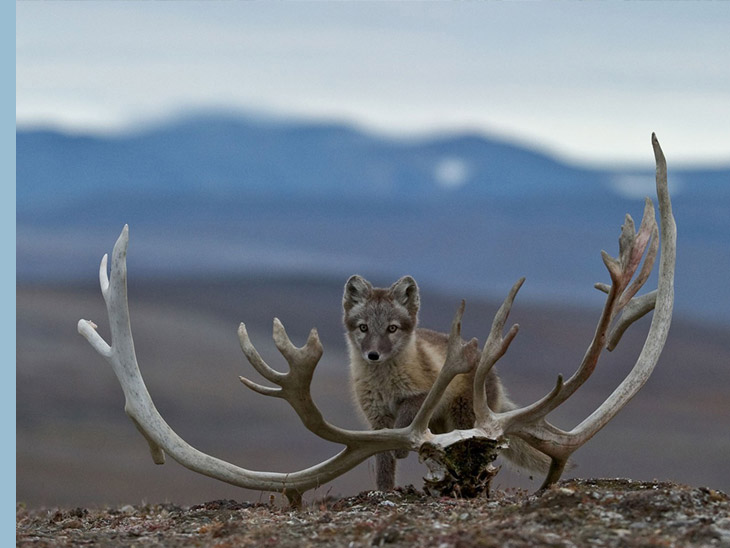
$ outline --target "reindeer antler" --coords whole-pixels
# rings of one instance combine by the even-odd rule
[[[667,184],[666,161],[656,136],[652,133],[652,141],[657,165],[656,179],[662,233],[661,256],[658,289],[642,297],[634,297],[648,279],[656,258],[658,247],[658,230],[651,201],[647,198],[643,218],[637,233],[633,221],[628,214],[619,241],[619,255],[616,259],[602,251],[602,255],[612,281],[610,286],[600,286],[608,295],[593,338],[576,372],[566,381],[559,375],[555,388],[542,399],[531,405],[501,413],[492,412],[488,407],[482,383],[475,382],[475,399],[476,425],[494,438],[503,435],[518,436],[534,447],[552,458],[551,468],[542,488],[558,481],[571,454],[590,439],[613,418],[643,386],[656,365],[666,339],[671,321],[674,294],[673,285],[676,256],[676,231]],[[546,416],[569,398],[592,374],[604,348],[613,349],[628,326],[653,308],[655,312],[643,349],[633,368],[621,384],[595,412],[570,431],[561,430],[548,422]],[[510,342],[516,327],[515,325],[499,347],[486,344],[476,374],[477,378],[485,378],[488,370]],[[505,323],[495,321],[489,340],[497,339]],[[621,318],[611,333],[610,329],[613,321],[619,314]],[[506,318],[509,311],[508,305],[498,316]],[[512,294],[516,293],[521,284],[521,279],[512,290]],[[646,251],[646,257],[640,271],[639,266]],[[636,279],[630,283],[637,271]]]
[[[288,373],[278,372],[265,363],[252,344],[243,323],[238,332],[242,350],[254,368],[277,388],[264,386],[241,377],[242,383],[260,394],[285,399],[294,409],[307,429],[322,438],[346,446],[343,450],[328,460],[304,470],[291,473],[260,472],[244,469],[201,452],[188,444],[170,428],[156,409],[140,373],[134,348],[128,309],[126,257],[129,235],[126,225],[113,248],[111,275],[107,276],[107,255],[102,258],[99,275],[101,288],[109,316],[112,345],[107,344],[88,320],[79,320],[78,330],[98,353],[109,361],[125,394],[125,411],[149,443],[154,463],[165,463],[165,452],[189,469],[234,485],[257,490],[284,492],[294,504],[303,492],[334,479],[376,453],[399,449],[417,450],[428,443],[430,447],[446,447],[468,439],[499,440],[504,435],[517,436],[552,458],[552,466],[543,486],[558,481],[570,454],[596,434],[643,386],[656,364],[666,339],[672,315],[674,269],[676,253],[676,232],[667,185],[666,162],[656,137],[652,135],[657,167],[657,181],[662,237],[658,290],[636,298],[651,271],[658,250],[658,233],[652,203],[648,200],[638,233],[628,215],[619,242],[619,256],[614,259],[604,252],[603,257],[611,278],[611,285],[599,285],[608,295],[593,339],[577,371],[566,381],[559,377],[554,389],[541,400],[523,408],[497,413],[489,408],[484,385],[489,370],[504,354],[517,333],[517,325],[502,335],[514,299],[524,280],[518,280],[497,314],[482,354],[478,356],[476,339],[465,343],[460,336],[464,302],[460,306],[452,323],[445,364],[411,425],[405,428],[368,431],[344,430],[326,421],[312,399],[310,387],[314,371],[323,351],[316,330],[312,330],[305,345],[299,349],[291,343],[281,322],[274,320],[274,342],[289,365]],[[613,348],[627,327],[654,307],[655,311],[645,345],[634,367],[623,382],[595,412],[572,430],[564,431],[550,424],[545,417],[574,393],[592,373],[604,347]],[[434,435],[428,430],[428,424],[446,388],[456,375],[472,371],[475,366],[474,405],[476,420],[474,429]]]
[[[464,305],[457,311],[450,341],[450,357],[448,366],[444,367],[421,410],[421,418],[406,428],[369,431],[356,431],[341,429],[327,422],[312,400],[310,386],[314,370],[322,354],[322,348],[316,330],[312,330],[306,344],[301,348],[294,347],[279,319],[274,320],[274,342],[290,366],[289,373],[279,373],[266,364],[251,343],[244,324],[239,327],[239,337],[242,349],[249,361],[260,374],[280,388],[268,388],[241,377],[242,383],[260,394],[283,398],[290,403],[308,429],[323,439],[345,445],[345,449],[327,461],[298,472],[282,473],[251,471],[231,464],[201,452],[180,438],[164,420],[153,403],[140,372],[134,348],[128,310],[126,257],[129,238],[129,226],[125,226],[114,247],[112,256],[111,275],[107,277],[107,255],[102,258],[100,269],[100,285],[108,310],[112,344],[108,345],[97,332],[95,323],[83,319],[78,322],[78,331],[111,365],[125,394],[125,411],[148,442],[155,464],[165,464],[165,452],[182,465],[194,471],[237,486],[258,490],[283,492],[295,504],[304,492],[328,482],[346,472],[376,453],[397,449],[416,449],[425,441],[433,438],[427,427],[429,417],[433,414],[443,392],[455,375],[466,372],[472,364],[465,357],[467,350],[476,351],[476,341],[466,346],[460,338],[460,324]]]

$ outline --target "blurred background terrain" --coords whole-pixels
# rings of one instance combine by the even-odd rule
[[[572,374],[589,342],[604,299],[592,283],[608,281],[599,250],[614,254],[625,213],[640,221],[645,196],[655,197],[650,133],[655,129],[667,155],[678,234],[675,319],[660,363],[642,392],[576,456],[570,475],[663,479],[730,490],[730,296],[726,280],[730,265],[730,88],[727,67],[701,55],[706,44],[699,39],[673,66],[685,69],[669,76],[661,62],[648,83],[642,71],[658,58],[638,55],[621,71],[599,42],[590,67],[579,56],[583,27],[616,29],[658,20],[645,6],[623,14],[605,6],[602,19],[582,6],[561,35],[542,36],[547,52],[570,52],[554,69],[580,83],[569,92],[539,71],[528,77],[518,71],[534,66],[532,47],[516,60],[514,81],[503,64],[519,52],[522,31],[539,41],[538,14],[472,6],[418,12],[382,6],[369,15],[332,6],[332,28],[319,28],[321,6],[292,8],[300,17],[260,8],[189,3],[175,16],[162,5],[18,4],[18,88],[16,150],[17,399],[16,416],[17,499],[33,506],[152,502],[195,503],[210,499],[263,497],[196,475],[173,462],[155,467],[143,439],[123,413],[123,397],[110,368],[76,332],[77,320],[86,317],[108,333],[97,276],[100,257],[110,251],[124,224],[130,224],[129,285],[132,323],[140,366],[156,405],[172,427],[196,448],[248,468],[291,471],[317,463],[339,449],[310,435],[284,402],[255,395],[238,382],[238,375],[255,376],[239,349],[235,329],[244,320],[257,347],[274,368],[286,366],[271,343],[271,320],[279,316],[298,345],[317,326],[326,351],[313,380],[316,400],[330,420],[346,428],[362,426],[350,396],[341,315],[342,286],[349,275],[358,272],[380,286],[411,273],[422,287],[421,325],[446,331],[460,299],[466,298],[465,336],[484,339],[500,301],[517,278],[527,276],[511,318],[522,326],[519,335],[498,367],[514,400],[527,404],[548,392],[558,374]],[[558,426],[573,427],[611,393],[633,364],[648,328],[649,317],[635,325],[615,352],[605,356],[593,378],[553,418]],[[673,30],[691,36],[717,37],[716,18],[705,12],[693,19],[675,5],[633,52]],[[366,463],[313,495],[346,495],[374,487],[372,463]],[[468,49],[475,57],[456,63],[434,51],[419,30],[431,30],[448,52]],[[497,478],[497,485],[537,487],[541,480],[506,471]],[[500,21],[523,22],[527,26],[496,51]],[[411,456],[398,483],[419,483],[423,470]],[[483,68],[485,48],[501,81],[469,79]],[[349,54],[378,75],[380,86],[338,57]],[[505,102],[505,88],[522,93],[529,82],[535,86],[524,102]],[[705,90],[704,102],[689,94],[674,102],[688,72],[694,76],[686,93]],[[203,93],[235,83],[242,99]],[[689,142],[705,135],[711,144],[698,153]],[[181,47],[180,51],[159,50],[161,35]],[[604,145],[624,139],[637,144],[609,151]],[[379,36],[383,40],[367,57],[360,49]],[[222,60],[222,83],[206,71]],[[631,120],[608,114],[626,104]],[[494,32],[483,37],[472,21],[480,21]],[[164,102],[178,112],[150,113]],[[578,133],[584,142],[560,141],[561,136]],[[401,127],[384,127],[385,119],[400,117]],[[55,35],[58,19],[68,22],[68,30]],[[567,14],[550,10],[541,16],[560,19]],[[431,70],[432,78],[412,71],[414,66]],[[422,26],[406,33],[404,24],[415,21]],[[468,106],[456,116],[448,105]],[[435,85],[442,70],[446,89]]]
[[[383,286],[410,272],[423,287],[422,325],[445,330],[461,296],[468,299],[467,335],[485,338],[500,295],[522,274],[529,278],[514,317],[524,328],[501,368],[515,399],[527,402],[542,396],[558,373],[571,374],[588,344],[603,299],[591,282],[607,280],[598,250],[616,251],[618,230],[626,210],[640,218],[643,200],[625,194],[617,182],[629,177],[651,181],[652,174],[575,170],[546,156],[499,142],[469,136],[396,144],[343,127],[256,124],[220,117],[195,119],[126,138],[75,137],[53,132],[18,132],[18,203],[18,495],[32,503],[171,497],[200,498],[200,488],[213,494],[229,490],[171,464],[156,470],[142,440],[123,414],[121,394],[109,367],[74,333],[76,321],[84,316],[104,326],[105,311],[95,280],[99,255],[110,250],[124,221],[131,224],[129,262],[132,317],[141,366],[162,414],[190,443],[249,467],[293,470],[316,462],[334,450],[310,436],[286,406],[247,392],[236,376],[250,373],[237,346],[236,326],[244,320],[273,363],[283,362],[270,348],[270,321],[279,316],[301,345],[310,327],[318,327],[327,350],[317,373],[318,401],[328,417],[345,426],[359,426],[347,386],[347,363],[340,319],[342,287],[348,275],[358,271]],[[727,387],[730,380],[730,335],[727,301],[707,286],[720,287],[728,265],[730,170],[673,170],[675,210],[680,233],[675,324],[659,368],[635,402],[576,457],[579,475],[621,474],[640,479],[664,478],[727,488],[729,479],[724,462],[730,451]],[[566,423],[579,421],[618,384],[640,349],[643,321],[579,395]],[[457,188],[443,188],[438,167],[447,161],[460,164],[470,179]],[[349,491],[372,486],[372,474],[366,466],[326,489]],[[213,177],[230,188],[217,200],[201,182]],[[56,184],[65,188],[61,201],[51,190]]]

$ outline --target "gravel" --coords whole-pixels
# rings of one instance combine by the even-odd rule
[[[278,505],[284,499],[273,495],[268,504],[220,500],[187,507],[169,504],[126,505],[114,508],[77,508],[29,509],[18,503],[16,515],[16,535],[18,547],[203,547],[351,547],[388,546],[449,548],[454,547],[616,547],[730,547],[730,498],[721,491],[662,482],[643,482],[621,479],[566,480],[539,495],[517,490],[493,493],[490,498],[463,499],[433,498],[411,487],[388,492],[370,491],[353,497],[318,501],[298,510]]]

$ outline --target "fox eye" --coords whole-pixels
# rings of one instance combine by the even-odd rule
[[[368,326],[365,324],[360,324],[359,327],[360,331],[365,332],[369,331],[368,330]]]
[[[390,333],[394,333],[397,331],[398,327],[397,325],[392,324],[388,326],[387,331]]]

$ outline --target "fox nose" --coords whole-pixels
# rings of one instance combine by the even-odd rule
[[[377,352],[375,351],[371,351],[369,352],[368,352],[367,356],[370,361],[378,361],[380,356],[381,355]]]

